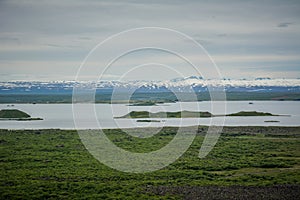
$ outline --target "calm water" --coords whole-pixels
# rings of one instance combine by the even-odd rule
[[[11,129],[39,129],[50,128],[73,129],[78,128],[82,129],[109,128],[119,128],[142,127],[180,126],[203,125],[222,125],[224,121],[224,126],[300,126],[300,101],[251,101],[254,103],[249,105],[249,101],[229,101],[227,102],[214,102],[213,107],[210,102],[189,102],[161,104],[156,106],[128,106],[124,104],[76,104],[76,112],[73,116],[72,104],[15,104],[14,107],[8,107],[7,104],[0,104],[0,109],[5,109],[12,108],[21,110],[27,112],[33,117],[40,117],[45,120],[39,121],[0,121],[0,128]],[[252,117],[220,117],[193,119],[189,118],[183,119],[160,119],[161,122],[144,123],[136,122],[136,119],[114,119],[113,116],[121,116],[126,114],[131,111],[149,111],[153,112],[164,111],[177,111],[182,110],[197,111],[208,111],[214,114],[222,114],[224,103],[226,104],[226,113],[233,113],[241,111],[252,111],[269,112],[274,114],[291,115],[289,116],[274,116]],[[280,121],[275,123],[265,122],[267,120],[273,120]],[[74,117],[76,117],[77,126],[75,126]],[[95,111],[90,109],[95,107]]]

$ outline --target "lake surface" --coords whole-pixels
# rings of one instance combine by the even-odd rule
[[[203,102],[183,102],[160,104],[156,106],[128,106],[125,104],[75,104],[73,109],[72,104],[14,104],[14,106],[8,106],[8,104],[0,104],[0,109],[19,109],[29,114],[33,117],[40,117],[45,120],[40,121],[0,121],[0,128],[5,129],[46,129],[50,128],[71,129],[122,128],[145,127],[180,126],[205,125],[243,126],[300,126],[300,101],[250,101],[254,104],[249,104],[249,101],[240,101],[212,102],[207,101]],[[208,111],[214,114],[235,113],[241,111],[248,111],[269,112],[273,114],[288,115],[290,116],[272,116],[250,117],[224,117],[202,118],[197,119],[191,118],[182,119],[170,118],[159,119],[161,122],[136,122],[137,119],[113,119],[116,117],[124,115],[131,111],[148,111],[152,112],[167,111],[181,111],[179,110],[200,111]],[[274,120],[280,122],[264,122]],[[226,104],[226,110],[223,109]]]

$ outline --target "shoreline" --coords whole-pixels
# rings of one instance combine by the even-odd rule
[[[140,105],[133,105],[131,104],[140,103],[140,101],[127,102],[127,101],[114,102],[108,101],[85,102],[74,102],[70,101],[66,102],[62,102],[56,101],[58,102],[0,102],[0,105],[5,104],[9,105],[12,107],[14,107],[10,105],[26,104],[38,105],[45,104],[92,104],[125,104],[129,106],[142,106]],[[215,100],[211,102],[214,102],[239,102],[243,102],[241,101],[252,103],[257,101],[276,102],[299,102],[300,100],[300,99],[227,99],[225,100]],[[156,105],[141,105],[144,106],[158,106],[161,104],[177,103],[196,102],[210,102],[212,101],[210,100],[200,100],[196,101],[193,100],[189,101],[181,101],[167,102],[169,101],[163,102],[157,102]]]
[[[31,128],[21,129],[15,129],[1,128],[0,126],[0,131],[5,130],[20,131],[25,130],[23,131],[42,130],[53,130],[72,131],[78,131],[76,130],[85,131],[105,130],[134,130],[138,129],[142,130],[149,129],[154,129],[169,128],[173,129],[178,128],[182,128],[186,129],[193,128],[197,127],[201,129],[202,128],[217,127],[221,127],[219,126],[210,126],[200,125],[198,126],[174,126],[154,127],[145,127],[125,128],[113,128],[93,129],[88,129],[90,128],[83,129],[79,129],[73,128],[75,129],[67,128],[66,129],[60,128],[39,128],[35,129]],[[259,128],[262,129],[299,129],[299,135],[300,133],[300,125],[296,125],[298,126],[223,126],[222,129],[240,129],[238,128],[250,130]]]

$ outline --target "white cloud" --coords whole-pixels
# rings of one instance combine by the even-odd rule
[[[297,57],[300,53],[300,24],[298,23],[300,15],[300,1],[282,1],[278,0],[268,1],[246,1],[230,0],[225,2],[221,0],[217,1],[137,1],[133,0],[117,1],[82,1],[78,0],[72,1],[14,1],[0,1],[0,68],[2,73],[14,75],[27,73],[30,79],[40,78],[40,74],[59,79],[70,79],[76,67],[93,47],[103,40],[111,35],[127,29],[146,26],[157,26],[171,28],[185,33],[193,37],[203,45],[217,62],[224,74],[248,76],[258,76],[261,72],[252,71],[251,66],[263,67],[262,71],[278,76],[288,69],[295,69],[295,65],[300,62]],[[159,58],[162,62],[166,60],[171,64],[175,64],[171,57]],[[289,70],[286,76],[294,77],[299,75],[299,70],[293,73]],[[110,73],[112,78],[119,72],[117,70]],[[130,44],[133,40],[125,40],[123,45]],[[183,49],[193,56],[198,56],[187,49]],[[57,69],[60,73],[56,75],[51,73]],[[127,66],[135,61],[126,60]],[[147,38],[155,41],[158,37]],[[278,63],[283,66],[278,68]],[[113,54],[109,50],[107,54]],[[168,41],[163,39],[162,43]],[[240,69],[236,69],[238,64]]]

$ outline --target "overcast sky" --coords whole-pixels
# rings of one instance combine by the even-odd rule
[[[117,1],[67,1],[29,1],[0,0],[0,81],[21,80],[74,80],[80,65],[89,52],[99,43],[112,35],[125,30],[141,27],[162,27],[176,30],[190,36],[202,45],[210,55],[217,65],[223,77],[232,78],[247,78],[260,77],[283,78],[300,78],[300,0],[256,0],[252,1],[248,0],[234,1],[230,0],[208,1],[173,1],[150,1],[129,0]],[[193,70],[175,57],[165,52],[146,50],[146,51],[133,53],[115,63],[105,74],[104,79],[118,79],[127,72],[128,79],[163,79],[194,74]],[[144,39],[168,43],[168,38],[163,38],[158,34],[154,35],[148,34]],[[185,44],[181,47],[179,41],[178,46],[184,50],[190,57],[200,57],[197,52],[191,50]],[[129,38],[123,43],[118,44],[123,45],[135,42],[139,38]],[[180,73],[171,69],[176,65],[180,65]],[[130,71],[130,67],[136,67],[136,63],[145,65]],[[112,55],[115,47],[107,50],[107,55]],[[162,63],[169,66],[150,64],[152,58],[154,63]],[[103,68],[103,63],[99,60],[98,67]],[[178,44],[171,42],[170,46]],[[157,72],[161,67],[161,73]]]

